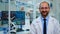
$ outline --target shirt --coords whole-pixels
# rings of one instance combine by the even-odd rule
[[[46,28],[47,28],[49,19],[49,17],[48,15],[45,19],[46,19]],[[44,18],[41,16],[42,28],[44,26]],[[47,33],[47,29],[46,30]]]

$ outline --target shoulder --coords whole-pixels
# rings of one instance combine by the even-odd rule
[[[55,23],[59,23],[59,19],[58,21],[55,17],[50,16],[50,19]]]
[[[51,19],[55,21],[59,21],[54,17],[50,16],[50,20]]]

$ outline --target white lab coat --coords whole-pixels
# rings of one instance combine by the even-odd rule
[[[57,20],[54,18],[50,16],[49,19],[47,27],[47,34],[60,34],[59,31],[60,31],[59,28],[59,24],[58,20]],[[43,34],[43,29],[40,17],[37,18],[37,19],[33,21],[31,25],[30,32],[32,34]]]

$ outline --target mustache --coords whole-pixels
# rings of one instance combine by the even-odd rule
[[[49,11],[42,11],[44,13]]]
[[[44,12],[49,12],[47,11],[41,11]]]
[[[41,11],[44,12],[48,12],[46,11]]]

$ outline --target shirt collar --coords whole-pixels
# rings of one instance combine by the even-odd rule
[[[45,19],[48,20],[49,18],[49,17],[48,15]],[[41,16],[42,21],[44,18]]]

